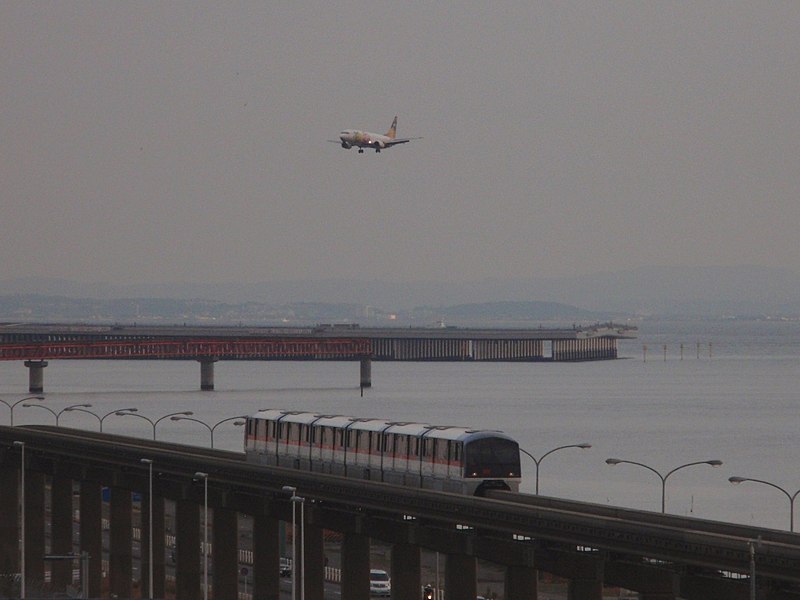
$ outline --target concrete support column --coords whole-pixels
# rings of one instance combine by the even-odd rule
[[[535,568],[524,566],[508,566],[506,569],[504,586],[505,594],[504,596],[505,600],[537,600],[538,596],[538,587],[537,572]]]
[[[80,551],[89,553],[89,597],[94,598],[100,598],[102,589],[102,495],[100,483],[83,480],[80,485]]]
[[[359,534],[345,534],[341,549],[342,569],[341,596],[350,600],[369,600],[370,550],[369,537]]]
[[[324,552],[323,529],[308,522],[309,513],[306,509],[306,516],[305,529],[302,533],[304,542],[305,566],[305,578],[302,584],[305,594],[305,600],[324,600]],[[300,567],[299,556],[295,566]]]
[[[360,360],[360,388],[371,388],[371,358],[365,357]]]
[[[67,555],[73,553],[72,510],[72,479],[61,476],[54,476],[51,485],[51,517],[52,553],[58,555]],[[72,582],[72,569],[78,564],[68,560],[55,560],[51,562],[52,575],[51,579],[53,592],[63,592]]]
[[[445,576],[445,589],[446,597],[450,599],[471,599],[477,596],[476,560],[472,556],[448,554],[446,557]]]
[[[109,571],[109,591],[121,598],[127,598],[132,596],[132,507],[131,491],[115,487],[110,490]]]
[[[9,461],[7,456],[6,462],[0,464],[0,479],[3,483],[0,487],[0,573],[6,574],[19,572],[20,553],[18,544],[19,536],[19,473],[19,459]],[[11,597],[15,586],[12,577],[1,577],[0,582],[0,597]]]
[[[214,597],[219,599],[230,598],[234,599],[238,597],[238,515],[236,511],[215,507],[213,515],[212,541],[213,585]]]
[[[45,526],[45,478],[43,474],[34,471],[26,470],[25,477],[25,550],[26,594],[35,598],[36,591],[41,589],[44,583]]]
[[[177,500],[176,505],[176,596],[177,600],[191,600],[201,598],[203,574],[200,565],[200,547],[201,543],[200,526],[200,515],[201,507],[195,501],[187,500]]]
[[[415,598],[419,597],[422,585],[421,576],[421,562],[419,546],[408,544],[396,544],[392,548],[391,557],[392,594],[394,598]]]
[[[568,587],[568,600],[603,600],[603,582],[595,579],[570,579]]]
[[[279,520],[266,515],[253,515],[253,600],[279,600],[280,593],[279,578],[280,541],[279,536]]]
[[[44,391],[43,380],[43,370],[48,365],[47,361],[41,360],[26,360],[23,365],[29,369],[29,393],[41,393]]]
[[[154,494],[153,503],[153,585],[153,598],[165,598],[165,531],[164,498]],[[149,598],[149,575],[150,567],[149,558],[151,541],[149,537],[150,526],[149,522],[150,516],[149,504],[151,500],[147,494],[143,494],[141,506],[141,582],[142,598]]]
[[[201,390],[206,391],[214,391],[214,364],[218,360],[214,358],[206,358],[198,361],[200,363],[201,373]]]

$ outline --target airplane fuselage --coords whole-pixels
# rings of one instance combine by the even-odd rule
[[[341,132],[339,138],[340,138],[342,147],[348,149],[356,146],[362,153],[364,148],[374,148],[378,153],[382,149],[391,146],[393,139],[385,135],[352,129],[348,129]]]

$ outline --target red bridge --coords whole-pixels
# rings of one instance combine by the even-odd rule
[[[124,340],[94,341],[49,341],[21,344],[0,344],[0,360],[92,359],[141,359],[292,360],[357,360],[371,355],[371,342],[367,339],[190,339],[186,340],[144,340],[128,341]]]

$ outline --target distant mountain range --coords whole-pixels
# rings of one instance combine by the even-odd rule
[[[787,269],[740,266],[736,267],[652,267],[566,278],[487,279],[457,283],[443,282],[400,282],[351,280],[287,281],[215,284],[193,283],[120,285],[52,279],[16,279],[0,281],[0,297],[36,295],[40,298],[82,299],[81,304],[102,301],[97,310],[117,314],[142,314],[147,303],[160,302],[160,309],[173,318],[211,306],[236,313],[254,311],[275,316],[283,314],[289,306],[291,311],[334,317],[345,312],[351,316],[406,314],[409,318],[455,319],[488,318],[517,320],[557,318],[603,319],[617,315],[752,316],[800,316],[800,275]]]

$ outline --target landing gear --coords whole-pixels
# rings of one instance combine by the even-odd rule
[[[381,151],[380,147],[376,147],[376,153],[380,153]]]
[[[364,149],[363,148],[359,148],[358,153],[364,153]]]

